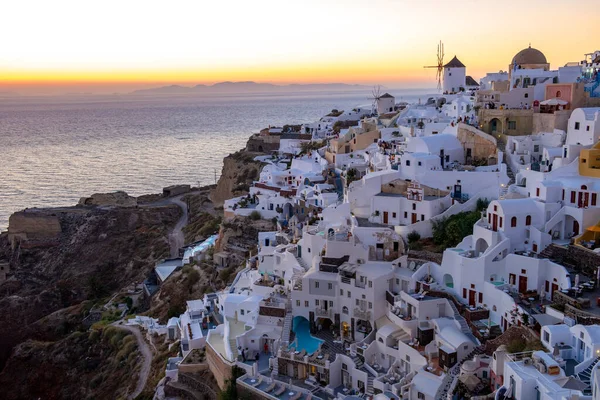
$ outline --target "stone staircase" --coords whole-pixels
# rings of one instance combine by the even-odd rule
[[[509,181],[508,184],[500,188],[500,200],[505,199],[509,191],[509,186],[515,183],[515,178],[514,173],[511,168],[507,161],[507,156],[505,152],[503,155],[503,160],[507,167],[507,176],[509,177]]]
[[[600,360],[600,358],[596,358],[586,369],[578,373],[577,376],[580,380],[586,384],[587,384],[587,388],[582,393],[586,396],[591,396],[592,394],[592,390],[591,383],[592,373],[595,368]]]
[[[229,338],[229,342],[233,357],[233,361],[236,361],[238,358],[238,351],[237,347],[236,338]]]
[[[294,254],[295,257],[301,267],[306,271],[310,268],[303,259],[296,254]]]
[[[479,343],[475,336],[473,335],[471,330],[467,322],[461,314],[460,314],[453,301],[449,301],[450,304],[454,314],[454,319],[459,322],[461,330],[461,331],[475,343]]]
[[[367,378],[367,382],[366,393],[367,395],[372,396],[374,395],[374,389],[373,385],[374,377],[369,375]]]

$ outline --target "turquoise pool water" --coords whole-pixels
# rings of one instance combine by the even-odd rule
[[[505,284],[505,282],[499,281],[490,282],[492,283],[492,284],[496,286],[500,286]]]
[[[314,353],[319,347],[323,340],[318,339],[310,335],[310,329],[308,320],[306,318],[299,316],[294,317],[292,325],[292,330],[295,334],[295,340],[290,344],[290,348],[295,347],[297,351],[305,350],[309,354]]]
[[[450,250],[457,252],[462,252],[465,250],[458,248],[451,248]]]

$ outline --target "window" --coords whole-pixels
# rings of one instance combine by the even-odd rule
[[[424,221],[425,219],[425,217],[422,213],[421,215],[421,221]]]
[[[516,121],[509,121],[508,124],[508,129],[511,130],[516,130]]]
[[[564,202],[565,196],[565,191],[563,188],[562,193],[562,199]]]
[[[471,148],[467,148],[466,151],[466,157],[471,157],[472,155],[472,150]]]
[[[369,302],[368,305],[369,309],[372,309],[373,307],[373,306],[372,302]]]
[[[465,298],[466,300],[467,296],[467,289],[465,288],[463,288],[463,298]]]
[[[320,303],[319,299],[315,299],[315,306],[319,306],[320,304]]]
[[[400,281],[397,277],[396,279],[396,284],[399,285],[400,283]]]
[[[319,288],[319,283],[317,280],[315,283],[315,288],[319,289],[317,288]]]
[[[544,333],[543,337],[545,342],[549,342],[549,333],[548,331],[544,331]]]
[[[496,213],[497,209],[497,205],[494,205],[493,211],[494,210]]]
[[[418,393],[418,399],[425,399],[425,395],[423,393],[419,392]]]
[[[499,225],[501,229],[503,226],[503,217],[500,217],[499,220]]]
[[[534,145],[534,152],[537,152],[535,153],[539,152],[539,145]]]
[[[308,308],[309,306],[309,301],[305,301],[305,307]]]
[[[407,218],[407,213],[405,210],[404,214],[404,218]]]
[[[359,306],[360,302],[359,299],[357,299],[355,300],[356,306]]]
[[[333,307],[333,301],[329,301],[329,306],[332,307]]]
[[[418,166],[422,166],[422,162],[420,160],[418,163]]]
[[[580,128],[580,122],[575,122],[574,128],[575,130],[579,130]]]
[[[297,300],[296,302],[296,306],[299,307],[300,307],[301,303],[300,300]]]
[[[527,94],[526,92],[524,95],[524,98],[528,98],[529,96],[528,92]]]
[[[532,216],[528,215],[526,217],[526,226],[530,226],[531,224],[531,217]]]
[[[416,205],[414,202],[412,205],[412,210],[416,210]]]
[[[463,348],[464,350],[468,350],[468,345],[464,345]]]
[[[333,289],[333,284],[332,283],[328,283],[328,288],[329,290]]]
[[[410,160],[406,160],[406,166],[410,166]]]
[[[241,316],[242,315],[244,315],[245,311],[244,309],[240,309]]]
[[[516,227],[517,225],[517,217],[513,216],[511,219],[511,227]]]
[[[409,361],[410,363],[410,356],[408,355],[406,355],[406,361]]]
[[[592,193],[591,198],[591,205],[594,206],[597,204],[597,195],[596,193]]]
[[[369,288],[372,288],[373,287],[371,279],[370,281],[369,279],[368,284]]]
[[[481,292],[480,291],[478,295],[479,299],[479,303],[483,303],[483,293]]]
[[[351,298],[351,293],[349,290],[347,293],[347,297],[350,298]]]
[[[575,191],[571,191],[570,201],[571,203],[575,203],[576,201],[576,193]]]
[[[590,131],[590,125],[587,125],[586,127],[586,131]]]
[[[347,305],[346,307],[345,305],[342,309],[342,313],[344,314],[348,314],[349,313]]]
[[[521,269],[521,274],[525,275],[527,271],[525,269]]]
[[[582,163],[586,163],[588,161],[586,159],[582,159]]]
[[[343,293],[343,289],[340,289],[340,296],[343,296],[344,292]]]

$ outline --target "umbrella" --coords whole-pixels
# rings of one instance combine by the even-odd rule
[[[560,99],[554,98],[552,99],[550,99],[540,102],[540,105],[548,105],[552,106],[561,105],[565,105],[569,103],[565,101]]]
[[[561,387],[565,389],[577,390],[582,391],[587,388],[588,388],[588,385],[580,380],[571,376],[567,376],[569,377],[563,377],[559,378],[554,381],[556,383]]]
[[[470,391],[474,390],[480,382],[480,380],[477,376],[469,374],[464,374],[459,377],[459,379]]]

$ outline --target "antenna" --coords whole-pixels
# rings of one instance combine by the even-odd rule
[[[444,45],[442,41],[440,40],[437,51],[437,65],[431,66],[424,66],[424,68],[436,68],[437,70],[436,75],[436,79],[438,82],[437,88],[440,90],[442,89],[442,85],[443,69],[444,65],[443,61],[444,55]]]
[[[378,100],[381,98],[380,91],[381,93],[381,87],[382,86],[378,85],[373,87],[372,92],[372,97],[368,98],[372,100],[372,115],[376,114]]]

